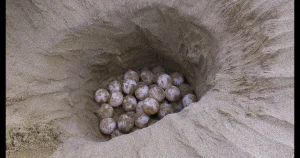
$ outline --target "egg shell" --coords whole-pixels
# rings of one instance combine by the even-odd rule
[[[100,104],[105,103],[108,101],[110,95],[108,91],[105,89],[98,89],[95,93],[94,97],[96,102]]]
[[[159,104],[155,99],[151,98],[147,98],[143,101],[144,105],[142,107],[145,114],[149,115],[153,115],[157,113],[159,109]]]
[[[106,119],[102,119],[99,126],[100,126],[100,129],[101,133],[106,134],[111,134],[116,128],[116,123],[114,119],[112,118],[104,118]]]
[[[188,94],[184,96],[182,100],[183,106],[186,107],[190,105],[192,103],[196,102],[197,99],[195,95],[193,94]]]
[[[104,119],[105,118],[111,118],[113,115],[114,110],[113,107],[108,104],[102,104],[100,108],[99,108],[97,112],[100,118]]]
[[[125,111],[132,111],[136,109],[137,101],[135,97],[131,95],[126,95],[128,96],[125,96],[123,101],[122,106]]]
[[[157,85],[162,88],[165,89],[171,86],[172,84],[172,78],[167,74],[163,74],[159,76],[157,80]]]
[[[169,86],[171,87],[168,87],[165,91],[166,98],[170,101],[176,101],[180,100],[180,96],[181,97],[179,88],[178,88],[174,86]]]
[[[123,94],[121,92],[117,91],[113,92],[112,92],[109,99],[109,104],[113,107],[117,107],[121,105],[123,101]]]
[[[126,94],[132,94],[134,93],[137,86],[137,84],[134,80],[128,79],[124,81],[122,85],[123,92]]]
[[[118,120],[118,124],[117,122],[118,127],[121,132],[126,133],[130,132],[134,126],[134,119],[131,117],[125,114],[124,114],[120,115],[120,116]]]

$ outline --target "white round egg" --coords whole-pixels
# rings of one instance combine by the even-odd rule
[[[171,102],[171,104],[173,108],[174,112],[180,112],[183,108],[182,100],[175,102]]]
[[[113,115],[114,110],[112,106],[108,104],[102,104],[100,108],[99,108],[97,112],[100,118],[104,119],[105,118],[111,118]]]
[[[100,123],[100,131],[104,134],[111,134],[116,128],[116,123],[114,119],[112,118],[104,118],[106,119],[102,119]]]
[[[175,72],[170,75],[172,79],[173,85],[178,86],[184,83],[184,79],[183,75],[177,72]]]
[[[126,133],[130,132],[134,126],[134,119],[131,117],[125,114],[122,114],[119,118],[117,124],[120,131]]]
[[[124,75],[124,80],[129,80],[127,79],[134,80],[136,82],[140,81],[139,80],[139,76],[137,72],[130,70],[128,70]]]
[[[115,80],[113,81],[111,81],[108,86],[108,89],[111,93],[115,91],[121,91],[122,89],[121,83],[119,81]]]
[[[137,113],[143,112],[143,108],[142,107],[144,103],[143,104],[143,100],[141,101],[140,101],[137,103],[136,110]]]
[[[153,115],[157,113],[159,109],[159,104],[155,99],[151,98],[147,98],[143,101],[144,105],[142,107],[145,114],[149,115]]]
[[[158,113],[158,116],[160,119],[166,116],[166,115],[170,114],[174,112],[171,104],[167,103],[164,103],[160,104],[160,105]]]
[[[125,95],[122,105],[123,109],[128,112],[128,111],[132,111],[136,109],[137,101],[135,97],[131,95],[127,95],[126,97]]]
[[[148,95],[149,98],[152,98],[158,101],[159,102],[163,101],[165,98],[165,92],[162,88],[157,86],[158,87],[154,87],[149,90]]]
[[[128,79],[124,81],[122,85],[123,92],[126,94],[132,94],[134,93],[137,86],[137,84],[134,80]]]
[[[135,95],[137,99],[142,100],[143,100],[148,96],[149,88],[147,85],[140,85],[142,86],[138,86],[138,87],[135,91]]]
[[[179,88],[178,88],[174,86],[169,86],[171,87],[168,87],[165,91],[166,98],[170,101],[176,101],[180,100],[180,92]]]
[[[185,97],[184,96],[193,92],[192,88],[187,84],[182,84],[177,88],[179,88],[181,96],[181,97]]]
[[[96,102],[100,104],[103,103],[107,102],[107,101],[109,98],[109,92],[105,89],[99,89],[95,92],[95,96],[94,97]]]
[[[108,103],[113,107],[117,107],[121,105],[123,101],[123,94],[121,92],[117,91],[113,92],[112,91],[110,98],[109,97],[109,101]]]
[[[148,85],[152,83],[153,82],[154,76],[151,71],[147,70],[143,70],[141,73],[141,80],[147,84]]]
[[[190,105],[192,103],[196,102],[197,100],[196,96],[193,94],[188,94],[184,96],[182,100],[183,106],[186,107]]]
[[[143,113],[140,113],[135,119],[135,126],[139,127],[137,128],[142,128],[146,127],[150,119],[151,118],[147,115]]]
[[[167,74],[163,74],[159,76],[157,80],[157,85],[162,88],[165,89],[171,86],[172,84],[172,78]]]

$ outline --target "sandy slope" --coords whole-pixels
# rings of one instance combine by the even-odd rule
[[[260,0],[251,1],[241,0],[237,1],[221,0],[190,0],[184,1],[156,0],[152,1],[136,0],[113,1],[109,0],[67,1],[25,1],[7,0],[6,66],[7,76],[6,133],[7,153],[9,157],[165,157],[257,157],[286,158],[294,156],[294,7],[293,1],[283,0],[272,1]],[[110,75],[117,75],[132,67],[138,67],[155,62],[159,60],[167,66],[176,67],[176,63],[181,66],[177,68],[183,71],[196,88],[200,101],[188,107],[179,113],[170,115],[150,127],[107,141],[98,130],[98,120],[93,112],[99,107],[92,99],[94,90],[104,85]],[[152,51],[156,51],[167,59],[158,59]]]

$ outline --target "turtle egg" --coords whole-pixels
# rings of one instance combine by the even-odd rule
[[[128,111],[132,111],[136,109],[137,102],[135,97],[131,95],[128,95],[124,97],[124,100],[122,104],[123,109],[128,112]]]
[[[159,102],[163,101],[165,98],[165,92],[162,88],[158,87],[154,87],[150,89],[148,93],[148,97],[151,98],[152,98],[158,101]]]
[[[107,102],[107,101],[109,98],[109,92],[105,89],[99,89],[95,92],[95,96],[93,97],[95,97],[95,101],[100,104],[103,103]]]
[[[123,87],[123,92],[126,94],[133,94],[137,86],[137,84],[134,80],[128,79],[124,81],[123,84],[122,89]]]
[[[139,127],[137,128],[142,128],[146,127],[148,123],[150,118],[149,117],[149,116],[143,113],[140,113],[135,119],[135,126]]]
[[[139,76],[137,72],[130,70],[128,70],[124,75],[124,80],[131,79],[129,80],[134,80],[136,82],[140,81],[139,80]]]
[[[185,95],[193,92],[191,87],[187,84],[181,84],[179,87],[180,93],[182,98],[183,97],[185,96]]]
[[[131,117],[125,114],[123,114],[119,117],[118,122],[118,127],[122,133],[123,132],[126,133],[130,132],[131,128],[132,129],[134,125],[134,119]]]
[[[171,86],[172,84],[172,79],[169,75],[165,74],[163,74],[158,77],[157,82],[158,86],[164,89],[165,89]]]
[[[153,79],[154,83],[157,83],[157,80],[160,75],[165,74],[164,72],[157,72],[159,73],[155,74]]]
[[[156,84],[153,84],[149,85],[149,87],[150,89],[154,87],[158,87],[158,85]]]
[[[100,123],[100,131],[104,134],[111,134],[116,128],[116,123],[114,119],[112,118],[104,118],[106,119],[102,119]]]
[[[152,115],[156,114],[158,112],[159,108],[159,104],[155,99],[151,98],[147,98],[142,102],[144,103],[142,107],[145,114]]]
[[[111,134],[111,138],[112,138],[123,135],[123,133],[118,129],[114,130]]]
[[[153,67],[152,70],[153,74],[156,74],[160,72],[164,72],[165,71],[164,68],[158,65],[158,66]]]
[[[180,92],[179,88],[178,88],[174,86],[170,86],[172,87],[168,87],[165,91],[166,98],[170,101],[178,101],[180,98]]]
[[[135,91],[135,95],[137,99],[142,100],[143,100],[147,97],[149,89],[150,88],[146,85],[140,85],[142,86],[138,86],[138,87]]]
[[[144,103],[142,102],[144,101],[139,101],[136,106],[136,111],[137,113],[142,112],[143,112],[143,108],[142,107]]]
[[[176,112],[180,112],[183,108],[182,101],[181,99],[180,101],[174,102],[171,103],[172,106],[174,111]]]
[[[172,79],[173,85],[178,86],[184,83],[184,79],[183,75],[177,72],[175,72],[170,75]]]
[[[141,80],[147,84],[148,84],[148,85],[152,83],[153,81],[154,76],[153,76],[152,72],[148,70],[145,70],[141,72]]]
[[[113,107],[117,107],[121,105],[123,101],[123,94],[121,92],[117,91],[116,92],[112,92],[110,97],[109,100],[109,104]]]
[[[190,105],[192,103],[196,102],[196,96],[193,94],[188,94],[184,96],[182,100],[183,106],[186,107]]]
[[[117,91],[121,91],[121,83],[119,81],[115,80],[113,81],[111,81],[108,86],[108,90],[111,92]]]
[[[104,119],[105,118],[109,118],[113,116],[114,109],[113,108],[113,107],[108,104],[102,104],[98,111],[97,112],[100,118]]]
[[[174,112],[171,104],[166,103],[162,103],[161,105],[160,103],[160,108],[158,112],[158,117],[161,118],[165,117],[165,116]]]

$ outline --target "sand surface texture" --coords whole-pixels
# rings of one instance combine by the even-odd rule
[[[244,158],[248,157],[267,158],[292,158],[294,154],[294,2],[289,0],[133,0],[93,0],[31,1],[7,0],[6,7],[6,132],[6,152],[9,157],[39,157],[69,158],[92,157],[115,158],[125,157],[132,158],[138,157],[153,158],[188,158],[192,157],[215,158]],[[182,72],[193,87],[199,100],[178,113],[169,115],[149,127],[109,140],[99,132],[99,123],[95,113],[99,107],[92,97],[98,88],[105,87],[108,82],[129,69],[135,70],[147,65],[161,64],[166,70]]]

